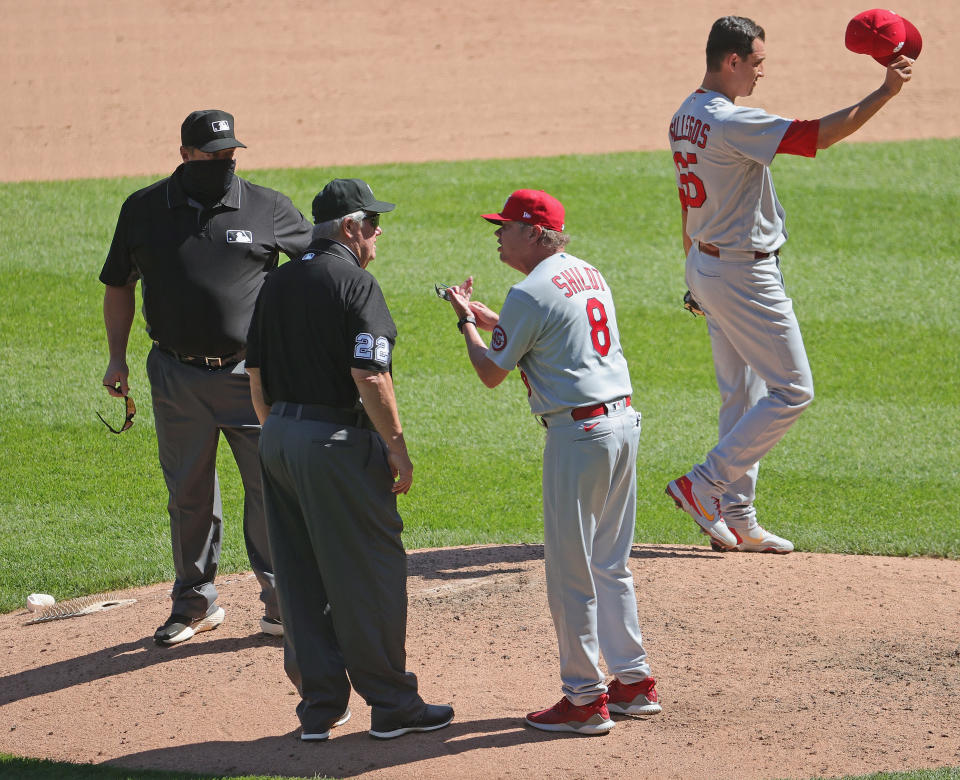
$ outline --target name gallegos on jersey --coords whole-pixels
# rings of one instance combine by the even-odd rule
[[[687,114],[676,114],[671,122],[670,129],[670,135],[671,141],[676,142],[685,140],[702,149],[705,148],[711,127],[701,119]]]

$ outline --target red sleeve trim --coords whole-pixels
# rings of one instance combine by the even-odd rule
[[[815,157],[817,150],[817,142],[819,130],[820,120],[794,120],[789,126],[778,147],[776,153],[790,154],[808,157]]]

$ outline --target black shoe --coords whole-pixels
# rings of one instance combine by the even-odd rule
[[[423,709],[419,715],[405,723],[401,723],[391,728],[370,728],[369,735],[381,739],[391,739],[412,732],[423,732],[437,730],[447,726],[451,723],[454,716],[454,710],[450,706],[425,704]]]
[[[154,641],[159,645],[167,646],[179,643],[190,639],[194,634],[215,629],[224,621],[225,611],[214,603],[203,617],[194,619],[187,616],[175,614],[171,615],[165,623],[157,629],[154,635]]]
[[[323,731],[315,732],[310,732],[302,731],[300,739],[305,742],[316,741],[324,741],[328,739],[332,729],[342,725],[349,721],[351,717],[351,711],[349,705],[342,715],[338,718]]]

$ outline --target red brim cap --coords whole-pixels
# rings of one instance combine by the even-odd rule
[[[532,225],[538,225],[547,229],[557,231],[564,231],[565,208],[558,200],[544,191],[532,190],[518,190],[511,194],[500,213],[484,214],[482,218],[494,224],[501,224],[505,222],[517,221]]]
[[[873,9],[859,13],[851,19],[847,26],[845,34],[845,47],[856,53],[869,55],[885,67],[902,55],[915,59],[922,49],[922,38],[917,28],[906,19],[891,11],[883,9]]]
[[[904,45],[900,51],[894,53],[891,57],[890,62],[898,56],[903,55],[911,59],[916,59],[921,52],[922,48],[922,37],[919,31],[910,21],[905,18],[901,17],[905,28],[906,35]]]

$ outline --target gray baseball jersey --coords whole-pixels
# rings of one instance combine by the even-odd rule
[[[687,233],[692,240],[713,244],[718,248],[773,252],[783,244],[787,236],[784,226],[784,211],[777,198],[769,167],[792,121],[766,112],[758,108],[738,107],[727,97],[717,92],[698,89],[686,99],[671,121],[669,137],[681,199],[687,209]]]
[[[754,503],[759,460],[776,444],[813,397],[812,376],[792,304],[784,290],[778,251],[787,238],[783,209],[776,195],[769,166],[777,153],[815,156],[819,122],[788,120],[757,108],[739,107],[719,92],[698,89],[685,100],[671,120],[669,136],[687,234],[693,242],[686,260],[686,283],[706,315],[722,403],[719,421],[719,440],[702,464],[697,464],[686,476],[705,494],[719,496],[723,518],[735,535],[751,532],[757,525]]]
[[[631,394],[629,371],[621,347],[612,294],[602,275],[596,268],[568,253],[559,253],[545,259],[527,276],[509,290],[486,356],[502,369],[510,370],[519,365],[527,388],[531,410],[536,415],[549,414],[580,406],[617,399]]]
[[[640,631],[633,580],[628,565],[636,518],[636,462],[640,431],[640,415],[625,397],[631,395],[630,373],[622,351],[612,295],[606,280],[596,268],[566,252],[547,257],[508,292],[486,356],[504,370],[520,366],[532,412],[548,419],[543,460],[544,531],[547,595],[558,638],[563,695],[578,707],[592,701],[608,690],[599,658],[602,652],[608,672],[627,685],[645,681],[651,674]],[[605,413],[575,420],[572,408],[605,405]]]

